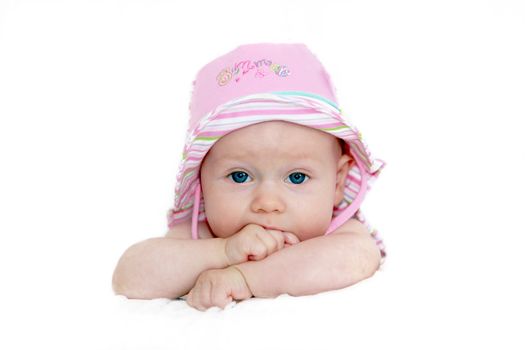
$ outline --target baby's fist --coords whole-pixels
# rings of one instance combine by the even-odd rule
[[[299,243],[299,239],[293,233],[276,230],[265,230],[262,226],[254,224],[248,224],[237,233],[225,240],[225,253],[230,266],[251,260],[261,260],[277,251],[282,249],[287,246]]]
[[[189,305],[199,310],[203,311],[211,307],[217,306],[223,309],[234,300],[244,300],[252,297],[252,293],[243,276],[239,269],[233,266],[223,269],[214,269],[205,271],[200,274],[192,290],[189,292],[186,300]]]

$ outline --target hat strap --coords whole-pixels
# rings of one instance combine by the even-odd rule
[[[198,221],[200,204],[201,186],[199,179],[197,179],[196,182],[196,187],[194,199],[192,218],[192,239],[198,239]]]
[[[359,169],[361,177],[361,182],[359,191],[357,195],[352,202],[350,206],[343,210],[337,217],[333,219],[325,235],[327,235],[331,233],[346,222],[348,220],[354,216],[355,212],[359,209],[362,202],[366,193],[368,184],[368,174],[365,170],[361,159],[351,150],[351,154],[353,155]]]

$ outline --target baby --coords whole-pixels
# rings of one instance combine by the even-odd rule
[[[316,57],[302,44],[246,44],[206,65],[197,75],[190,104],[191,118],[176,187],[174,208],[168,212],[168,231],[165,237],[149,239],[131,246],[123,255],[118,263],[113,276],[113,290],[130,298],[177,298],[185,295],[188,304],[200,310],[215,306],[223,308],[234,300],[238,301],[253,297],[274,297],[284,293],[299,296],[347,287],[373,275],[385,256],[384,248],[376,231],[367,223],[359,208],[366,192],[386,163],[372,157],[359,132],[341,116],[328,75]]]

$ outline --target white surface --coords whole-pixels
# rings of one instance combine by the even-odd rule
[[[0,294],[1,349],[55,348],[151,349],[211,347],[293,349],[347,348],[486,348],[523,349],[524,300],[525,290],[523,274],[525,146],[522,135],[525,112],[525,7],[521,1],[323,1],[267,1],[256,6],[242,1],[190,2],[179,5],[166,1],[4,1],[0,2]],[[374,155],[388,163],[362,207],[367,219],[380,230],[389,254],[384,270],[368,281],[344,290],[304,298],[281,297],[275,300],[252,300],[222,312],[197,313],[178,301],[127,302],[111,295],[111,273],[121,253],[134,242],[165,233],[165,213],[172,203],[175,178],[184,136],[192,79],[203,64],[245,42],[305,42],[325,64],[337,89],[340,104],[362,132]]]
[[[212,345],[214,349],[349,349],[353,345],[368,349],[389,348],[392,344],[417,349],[467,348],[474,346],[517,348],[516,339],[507,328],[507,324],[485,320],[484,316],[504,316],[506,312],[493,305],[484,305],[464,291],[461,284],[440,283],[434,279],[415,277],[418,281],[397,279],[393,273],[378,272],[375,277],[345,289],[311,296],[297,297],[283,295],[275,299],[252,299],[236,304],[232,303],[223,311],[213,308],[204,313],[192,309],[183,301],[171,301],[167,299],[159,299],[151,301],[130,301],[120,296],[116,313],[119,327],[111,327],[120,333],[114,346],[126,349],[166,348],[189,349],[202,349]],[[490,324],[491,334],[478,333]],[[514,331],[518,331],[519,325],[514,325]]]
[[[386,346],[394,341],[402,340],[407,344],[417,345],[431,334],[426,326],[418,326],[419,335],[415,337],[411,336],[414,330],[387,329],[388,325],[396,322],[396,314],[403,312],[410,312],[412,317],[421,317],[429,308],[416,309],[406,307],[405,303],[417,304],[423,302],[414,292],[407,292],[407,297],[401,300],[393,294],[384,297],[384,287],[391,289],[406,289],[400,284],[396,287],[388,282],[388,274],[376,277],[353,287],[312,296],[298,297],[283,295],[275,299],[252,299],[236,304],[232,303],[223,311],[217,308],[210,309],[205,313],[194,310],[182,301],[172,301],[165,299],[150,301],[131,301],[121,298],[118,310],[121,327],[120,331],[127,335],[119,338],[122,343],[114,345],[125,348],[138,349],[169,344],[174,348],[189,349],[202,349],[212,344],[214,349],[238,349],[243,348],[258,349],[348,349],[351,343],[372,347]],[[142,329],[154,329],[147,338],[141,333]],[[378,329],[386,329],[381,335],[377,334]],[[410,335],[412,339],[404,339]]]

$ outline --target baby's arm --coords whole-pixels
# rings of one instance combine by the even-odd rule
[[[264,229],[260,226],[253,224],[246,225],[238,232],[227,238],[215,238],[211,232],[204,223],[199,223],[199,236],[206,239],[192,240],[190,235],[191,223],[187,222],[178,225],[168,233],[167,237],[149,239],[131,246],[123,255],[118,263],[113,276],[113,288],[116,293],[124,295],[130,298],[146,299],[159,298],[173,298],[187,294],[194,285],[201,273],[209,270],[220,269],[252,259],[260,260],[280,249],[298,243],[298,238],[290,233]]]
[[[380,252],[373,239],[368,233],[364,225],[360,223],[354,225],[355,229],[351,231],[339,231],[326,236],[321,236],[313,238],[279,251],[263,260],[259,261],[251,261],[235,265],[242,272],[253,295],[257,297],[273,297],[286,293],[294,296],[316,294],[320,292],[347,287],[373,275],[380,265]]]
[[[191,240],[191,225],[182,225],[168,233],[166,237],[151,238],[133,245],[126,250],[118,262],[113,275],[113,288],[116,294],[124,295],[129,298],[143,299],[164,298],[175,298],[187,294],[194,284],[201,272],[210,269],[224,268],[229,265],[224,252],[224,238],[214,238]],[[203,228],[199,224],[199,234],[204,233]]]

